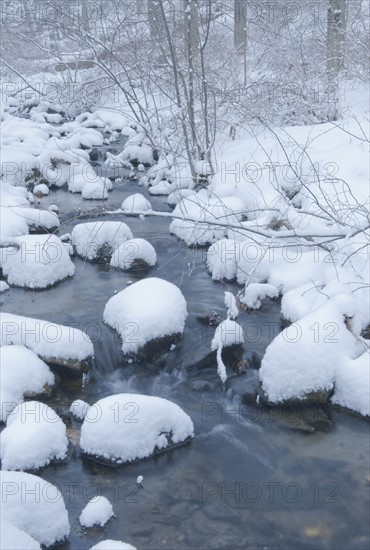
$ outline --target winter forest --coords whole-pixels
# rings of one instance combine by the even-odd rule
[[[369,142],[369,2],[360,0],[2,0],[1,7],[0,306],[0,372],[1,550],[206,550],[364,550],[369,548],[370,287]]]

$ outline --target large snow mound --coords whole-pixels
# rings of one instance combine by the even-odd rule
[[[48,405],[35,401],[29,401],[17,406],[7,418],[7,426],[0,435],[1,448],[0,453],[3,470],[34,470],[49,464],[51,461],[64,459],[67,455],[68,441],[66,434],[66,427],[58,415]]]
[[[143,395],[129,394],[120,394],[107,397],[99,401],[89,409],[81,428],[81,435],[80,444],[82,451],[90,455],[118,463],[124,463],[149,457],[156,451],[178,444],[193,436],[194,430],[191,418],[177,405],[165,399]]]
[[[141,211],[148,211],[152,210],[151,203],[141,194],[137,193],[132,195],[131,195],[124,200],[121,207],[124,211],[128,212]]]
[[[38,542],[24,531],[20,529],[13,524],[3,519],[1,522],[0,547],[4,550],[42,550]]]
[[[80,361],[86,360],[93,356],[93,345],[87,334],[77,328],[57,324],[52,322],[2,312],[1,316],[0,345],[6,345],[17,344],[25,346],[33,351],[47,362],[57,363],[58,360],[63,361],[75,360]]]
[[[104,321],[116,330],[122,338],[122,349],[124,353],[135,353],[148,342],[154,339],[177,334],[183,332],[187,315],[186,301],[179,288],[173,284],[158,278],[148,278],[135,283],[112,297],[106,305],[104,312]]]
[[[68,515],[63,498],[57,487],[37,476],[21,472],[7,471],[1,471],[1,521],[6,520],[25,532],[36,540],[41,545],[50,546],[57,542],[63,541],[70,534],[70,528]]]
[[[114,250],[127,240],[132,238],[132,234],[130,229],[125,223],[121,222],[108,221],[106,222],[92,222],[76,225],[72,232],[72,243],[75,247],[78,255],[91,261],[95,260],[101,257],[111,256]]]
[[[9,414],[15,407],[23,401],[24,396],[40,395],[46,390],[47,386],[52,386],[55,381],[54,375],[46,364],[32,351],[21,345],[13,345],[9,346],[5,345],[0,347],[0,376],[1,380],[0,393],[0,421],[4,422]]]
[[[129,269],[135,266],[135,264],[150,267],[156,265],[157,257],[154,247],[149,242],[144,239],[137,238],[127,240],[127,241],[114,250],[110,263],[111,266],[122,269]]]
[[[91,499],[81,513],[79,519],[80,524],[84,527],[89,528],[98,525],[102,527],[114,516],[114,513],[112,505],[106,497],[101,496]]]
[[[68,251],[60,239],[54,235],[25,235],[25,236],[13,238],[14,247],[0,249],[0,264],[7,279],[9,284],[17,286],[35,289],[42,289],[52,285],[70,276],[74,276],[75,269],[74,265],[70,258]]]

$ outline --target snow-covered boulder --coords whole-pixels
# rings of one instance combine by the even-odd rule
[[[72,243],[75,247],[78,255],[90,261],[99,260],[106,260],[111,258],[113,251],[123,243],[132,238],[132,234],[130,228],[123,222],[108,221],[106,222],[92,222],[75,225],[72,234]]]
[[[78,399],[78,400],[73,401],[71,405],[69,410],[71,415],[75,418],[82,421],[85,417],[90,407],[90,405],[82,400]]]
[[[30,349],[43,359],[46,363],[58,366],[64,366],[81,372],[82,371],[88,370],[94,352],[92,343],[87,334],[77,328],[57,324],[52,322],[2,312],[0,319],[0,346],[16,344],[22,345]]]
[[[24,397],[36,397],[48,392],[55,381],[54,375],[46,364],[32,351],[21,345],[0,346],[0,376],[1,380],[0,391],[0,421],[4,422],[9,414],[16,406],[22,402]]]
[[[0,547],[5,550],[41,550],[40,544],[33,538],[24,531],[20,529],[13,524],[5,520],[1,520]]]
[[[9,415],[6,427],[0,435],[0,454],[3,470],[35,470],[47,465],[52,461],[66,459],[68,444],[66,433],[66,427],[58,415],[48,405],[35,401],[29,401],[17,406]]]
[[[124,200],[121,207],[123,211],[127,212],[142,211],[149,211],[153,209],[149,201],[141,194],[137,193],[131,195]]]
[[[110,263],[111,266],[122,269],[143,268],[148,268],[154,266],[157,260],[157,256],[154,247],[147,241],[143,239],[138,238],[134,239],[130,239],[114,250]]]
[[[37,184],[33,189],[33,194],[38,197],[42,197],[48,195],[49,193],[49,187],[45,184]]]
[[[173,284],[158,278],[147,278],[131,285],[111,298],[106,305],[104,312],[104,321],[120,333],[122,341],[123,354],[136,353],[149,342],[154,340],[177,336],[183,332],[187,315],[186,301],[180,289]]]
[[[191,418],[177,405],[165,399],[143,395],[129,394],[120,394],[107,397],[99,401],[89,409],[81,428],[80,448],[83,452],[93,458],[102,459],[114,463],[121,464],[149,457],[159,452],[185,442],[194,436],[194,428]]]
[[[261,300],[267,298],[277,298],[279,294],[278,289],[273,285],[265,283],[252,283],[246,286],[244,294],[245,295],[240,298],[240,302],[245,305],[250,309],[259,309],[261,305]]]
[[[262,385],[262,398],[267,400],[271,404],[283,404],[297,401],[310,402],[327,402],[333,391],[337,372],[341,372],[350,359],[354,359],[358,355],[356,338],[348,329],[346,325],[346,318],[353,316],[353,304],[344,295],[344,300],[331,300],[313,312],[288,327],[276,337],[268,347],[262,361],[260,372],[260,378]]]
[[[1,496],[0,500],[1,510],[1,521],[7,521],[20,529],[37,541],[40,545],[49,546],[62,541],[70,534],[70,528],[68,515],[63,498],[57,487],[37,476],[21,472],[9,471],[1,471]]]
[[[358,358],[338,365],[335,372],[335,390],[334,395],[331,399],[332,403],[336,404],[359,413],[364,416],[370,416],[370,395],[369,391],[370,383],[370,353],[367,351]]]
[[[86,200],[108,200],[108,187],[100,182],[95,182],[93,183],[86,183],[82,188],[82,198]]]
[[[104,496],[100,496],[94,498],[90,500],[81,513],[79,517],[79,521],[82,526],[88,528],[92,527],[95,525],[102,527],[115,515],[113,509],[112,505],[108,499]]]
[[[195,191],[190,189],[177,189],[169,194],[167,200],[167,204],[170,206],[176,206],[179,202],[185,198],[195,195]]]
[[[66,278],[74,275],[75,269],[74,265],[70,258],[68,251],[60,239],[54,235],[23,235],[25,236],[12,238],[13,247],[0,249],[0,264],[9,284],[11,285],[35,289],[41,289],[49,287]]]
[[[113,540],[109,539],[102,541],[90,548],[90,550],[136,550],[136,547],[135,547],[130,544],[120,541]]]

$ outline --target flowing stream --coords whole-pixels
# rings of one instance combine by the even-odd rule
[[[74,326],[87,332],[94,342],[95,358],[90,381],[81,387],[81,380],[63,379],[49,402],[66,420],[69,406],[77,398],[93,403],[104,396],[121,392],[140,393],[164,397],[180,405],[193,419],[196,435],[191,444],[148,460],[117,468],[103,466],[81,459],[77,445],[71,444],[71,455],[65,463],[44,468],[36,473],[59,487],[65,499],[71,522],[71,536],[60,548],[67,550],[87,549],[106,537],[126,541],[141,549],[286,549],[309,548],[354,550],[369,548],[369,424],[361,418],[332,409],[284,410],[279,412],[258,407],[254,402],[253,393],[258,380],[258,369],[249,367],[241,376],[229,369],[230,378],[224,390],[217,375],[216,356],[209,351],[215,328],[201,323],[197,317],[215,312],[225,319],[224,290],[236,293],[241,288],[233,283],[223,284],[212,281],[206,267],[206,249],[190,249],[169,233],[170,218],[142,218],[98,213],[102,202],[83,200],[61,188],[40,199],[40,207],[45,208],[54,203],[60,207],[61,234],[70,232],[77,223],[93,220],[121,220],[128,224],[134,236],[150,240],[158,255],[157,266],[148,272],[121,272],[100,264],[91,264],[75,256],[75,276],[45,291],[31,291],[13,287],[1,296],[4,311]],[[103,309],[113,293],[142,278],[152,276],[163,278],[179,286],[187,301],[189,314],[183,336],[162,363],[123,364],[118,336],[103,323]],[[280,329],[280,304],[276,301],[266,301],[258,312],[240,314],[238,321],[244,328],[246,340],[239,358],[255,368],[272,338]],[[83,530],[77,519],[88,500],[97,495],[104,495],[111,501],[116,515],[105,527]],[[146,195],[156,210],[170,211],[165,197],[154,197],[127,177],[127,170],[122,181],[117,183],[104,206],[113,210],[119,208],[124,198],[136,192]],[[68,430],[71,440],[77,444],[80,424],[68,419]],[[102,161],[108,146],[98,150],[97,170],[103,170]],[[144,475],[142,487],[136,484],[137,475]],[[108,149],[123,147],[121,142]]]

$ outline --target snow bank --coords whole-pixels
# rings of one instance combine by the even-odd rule
[[[109,325],[117,330],[122,339],[122,349],[124,353],[135,353],[149,341],[167,336],[178,334],[183,332],[187,315],[186,301],[178,287],[164,280],[157,278],[147,278],[131,285],[111,298],[106,305],[104,312],[104,321]]]
[[[90,548],[90,550],[136,550],[136,548],[130,544],[119,541],[107,539],[107,540],[102,541]]]
[[[22,402],[24,397],[29,397],[35,395],[40,395],[47,391],[48,386],[52,386],[55,381],[54,375],[46,364],[32,351],[21,345],[15,345],[9,346],[5,345],[0,347],[0,376],[1,380],[0,393],[0,421],[4,422],[14,407]]]
[[[127,240],[127,241],[114,250],[110,263],[110,266],[122,269],[129,269],[137,265],[137,266],[150,267],[156,265],[157,257],[154,247],[147,241],[143,239],[137,238]]]
[[[52,285],[66,278],[74,275],[75,269],[74,265],[70,258],[68,251],[60,239],[54,235],[24,235],[26,236],[12,238],[12,242],[15,246],[0,250],[0,264],[9,284],[17,286],[35,289],[42,289]]]
[[[128,212],[139,211],[149,211],[153,209],[150,203],[142,194],[137,193],[132,195],[131,195],[124,200],[121,207],[124,211]]]
[[[68,442],[65,425],[57,414],[51,408],[44,404],[36,401],[29,401],[17,406],[8,417],[6,427],[0,435],[1,448],[0,453],[3,470],[34,470],[47,465],[54,460],[60,460],[65,458],[67,454]]]
[[[157,450],[161,450],[180,443],[193,436],[194,430],[193,424],[189,416],[177,405],[165,399],[135,394],[117,394],[102,399],[90,408],[82,425],[80,444],[82,451],[92,456],[99,457],[118,463],[124,463],[149,457]]]
[[[333,403],[357,412],[364,416],[370,416],[370,395],[369,391],[370,385],[370,354],[368,350],[355,360],[343,362],[336,367],[335,376],[335,390],[334,395],[331,400]]]
[[[37,476],[21,472],[7,471],[1,471],[1,520],[9,522],[25,532],[32,537],[41,545],[50,546],[57,542],[63,541],[70,533],[68,515],[62,495],[55,486]]]
[[[83,368],[84,362],[88,361],[93,355],[93,345],[87,334],[78,329],[42,320],[2,312],[0,332],[1,337],[0,342],[1,346],[14,344],[23,345],[30,349],[38,355],[48,363],[67,366],[79,370]]]
[[[75,247],[78,255],[91,261],[99,259],[101,256],[106,257],[110,257],[115,249],[128,240],[132,238],[132,234],[128,226],[122,222],[92,222],[75,225],[72,234],[72,243]]]
[[[89,502],[83,510],[79,517],[79,521],[82,526],[88,528],[98,525],[102,527],[114,516],[114,513],[112,505],[106,497],[100,496],[92,499]]]
[[[1,522],[0,547],[4,550],[42,550],[38,542],[24,531],[20,529],[13,524],[3,519]]]
[[[346,295],[329,301],[309,315],[305,316],[278,335],[268,347],[262,361],[260,372],[260,379],[262,383],[262,387],[270,403],[279,403],[293,399],[303,400],[313,392],[323,392],[327,397],[333,389],[337,370],[341,371],[350,359],[354,359],[358,355],[355,336],[347,329],[344,316],[353,317],[353,303]]]

